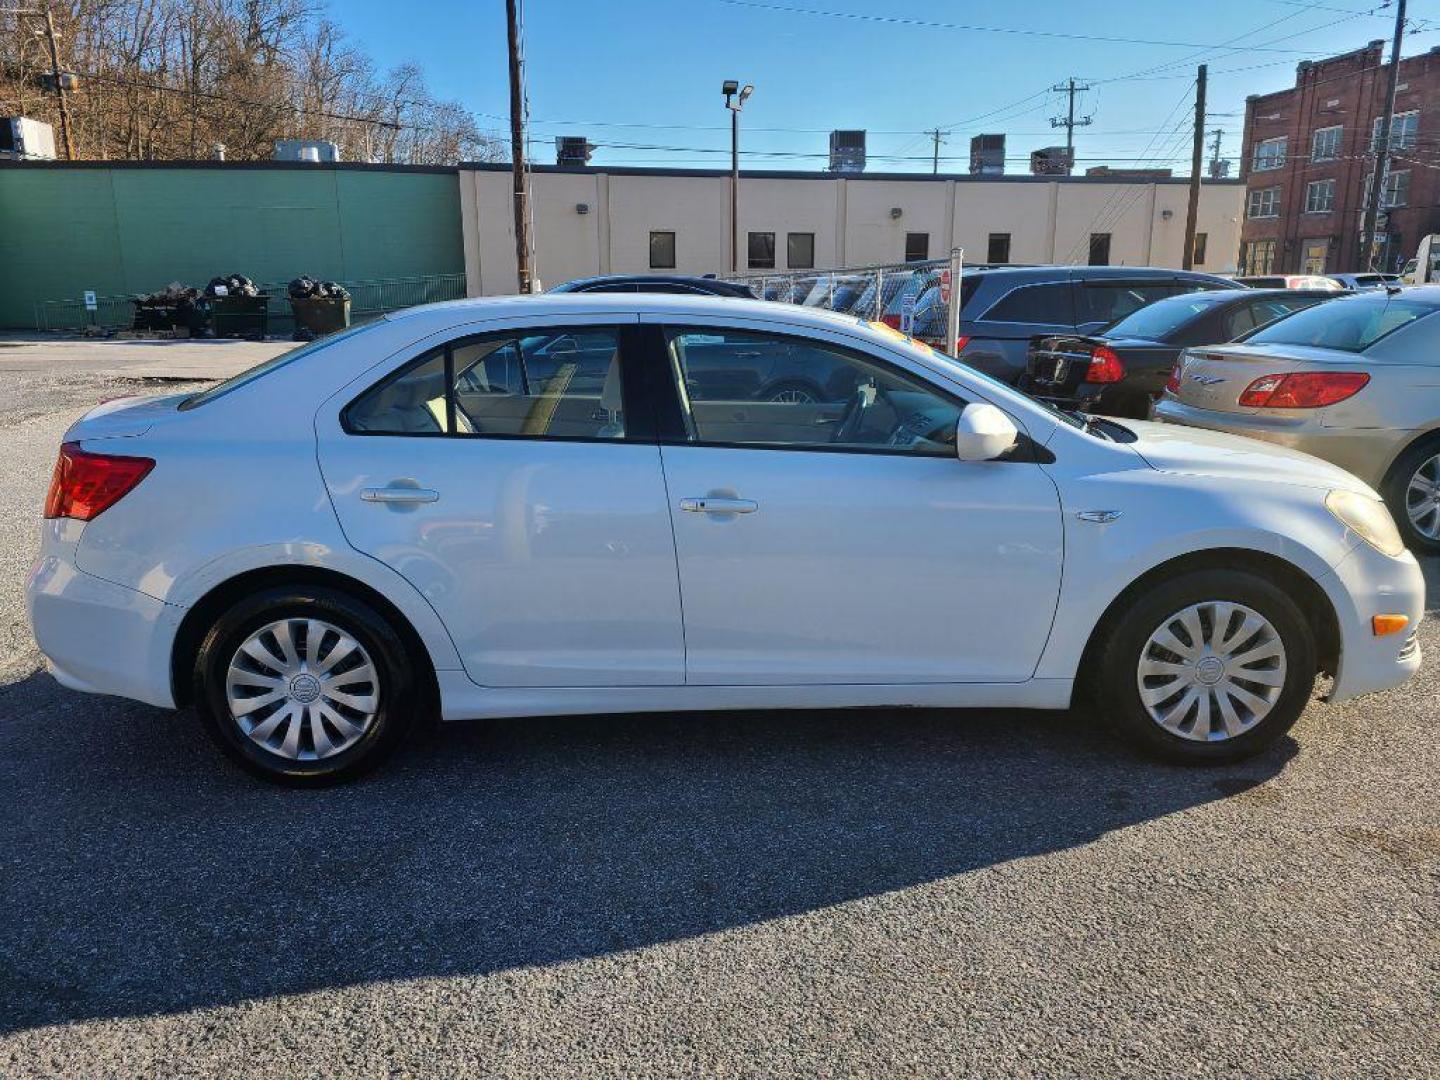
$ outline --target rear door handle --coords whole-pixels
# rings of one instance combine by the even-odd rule
[[[680,501],[680,510],[688,512],[722,514],[748,514],[758,511],[758,503],[752,500],[717,497],[706,497],[704,498],[685,498]]]
[[[439,500],[438,490],[415,487],[388,486],[381,488],[366,488],[361,490],[360,496],[363,501],[375,503],[399,504],[431,503]]]

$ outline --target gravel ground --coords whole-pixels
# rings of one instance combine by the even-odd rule
[[[87,401],[131,388],[47,379],[5,399],[5,467],[0,479],[0,779],[8,807],[0,827],[0,1076],[608,1074],[1440,1075],[1440,751],[1435,661],[1406,689],[1331,708],[1316,702],[1277,752],[1236,767],[1184,770],[1145,762],[1070,714],[887,711],[533,720],[443,727],[368,782],[325,792],[287,792],[256,784],[225,763],[188,718],[125,702],[67,693],[38,671],[19,599],[49,468],[62,430]],[[1439,619],[1421,629],[1425,648],[1440,657]]]

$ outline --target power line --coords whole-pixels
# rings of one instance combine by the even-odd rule
[[[758,0],[715,0],[729,5],[788,14],[796,14],[919,28],[1075,40],[1101,43],[1208,49],[1225,48],[1221,46],[1181,41],[1133,38],[1107,35],[1094,35],[1023,28],[986,26],[977,24],[951,23],[905,17],[787,6],[762,2]],[[1290,49],[1254,49],[1242,48],[1235,51],[1264,51],[1282,53],[1294,53],[1307,51]]]

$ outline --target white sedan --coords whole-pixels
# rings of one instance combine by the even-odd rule
[[[1067,708],[1083,691],[1122,732],[1150,752],[1181,761],[1232,761],[1274,744],[1305,708],[1319,671],[1334,675],[1333,699],[1399,686],[1418,669],[1423,578],[1376,493],[1350,474],[1308,456],[1221,434],[1066,416],[880,325],[824,311],[740,300],[664,296],[562,294],[449,303],[410,310],[297,350],[198,394],[109,402],[74,424],[60,452],[28,593],[35,636],[65,686],[196,711],[235,760],[266,777],[309,784],[351,776],[383,760],[426,709],[447,719],[639,711],[875,706]],[[807,394],[777,394],[803,376]]]

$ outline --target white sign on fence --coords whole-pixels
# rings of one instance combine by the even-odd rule
[[[98,303],[96,291],[91,290],[86,290],[84,293],[84,303],[87,311],[98,311]]]
[[[914,316],[917,298],[913,293],[908,293],[902,297],[900,316],[900,330],[903,334],[910,335],[913,331]]]

